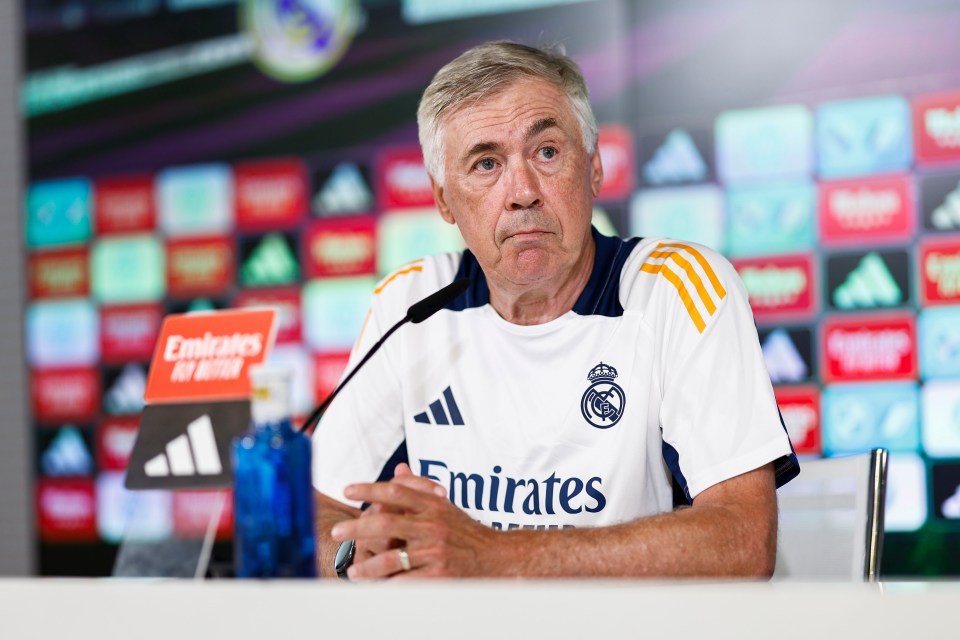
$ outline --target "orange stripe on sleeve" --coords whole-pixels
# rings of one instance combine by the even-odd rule
[[[691,282],[695,287],[701,300],[706,308],[710,317],[716,312],[716,306],[703,284],[704,283],[688,260],[686,259],[676,251],[664,252],[658,252],[656,251],[651,253],[651,257],[671,259],[683,269]]]
[[[665,277],[676,289],[699,333],[703,332],[705,328],[705,323],[686,289],[681,279],[669,269],[661,269],[662,265],[654,265],[646,263],[641,265],[640,270],[648,273],[659,274]]]
[[[662,243],[657,246],[681,249],[685,250],[692,255],[703,269],[721,300],[725,297],[726,292],[719,279],[708,262],[701,253],[691,246],[680,243]]]
[[[374,289],[374,293],[375,295],[380,293],[395,279],[400,276],[413,272],[422,272],[423,268],[419,265],[414,265],[398,271],[389,276],[380,286]]]

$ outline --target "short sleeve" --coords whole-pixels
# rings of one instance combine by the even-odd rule
[[[779,486],[797,474],[800,469],[779,413],[744,286],[730,263],[716,252],[692,243],[668,243],[661,243],[640,268],[659,279],[657,296],[662,316],[653,320],[659,336],[662,400],[660,416],[665,461],[689,500],[714,484],[775,461]]]

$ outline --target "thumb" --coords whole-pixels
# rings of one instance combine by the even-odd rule
[[[395,477],[408,476],[412,476],[413,472],[412,471],[407,463],[400,463],[395,467],[394,474]]]

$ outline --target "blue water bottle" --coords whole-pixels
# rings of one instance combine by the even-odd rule
[[[237,577],[250,578],[316,577],[314,519],[314,492],[311,480],[311,444],[307,436],[294,430],[291,417],[291,387],[293,371],[269,365],[262,365],[251,369],[251,431],[233,442],[234,494],[234,556]]]

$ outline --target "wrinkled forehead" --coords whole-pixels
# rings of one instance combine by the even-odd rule
[[[480,121],[490,117],[489,107],[495,109],[502,106],[505,113],[515,113],[517,118],[516,127],[526,127],[538,119],[549,118],[555,120],[558,126],[571,128],[571,134],[577,130],[578,125],[569,97],[556,85],[544,79],[530,76],[518,78],[499,84],[482,94],[465,99],[447,109],[438,122],[440,137],[445,146],[455,139],[462,141],[481,134],[475,129]],[[511,99],[516,99],[517,103],[510,103]]]

